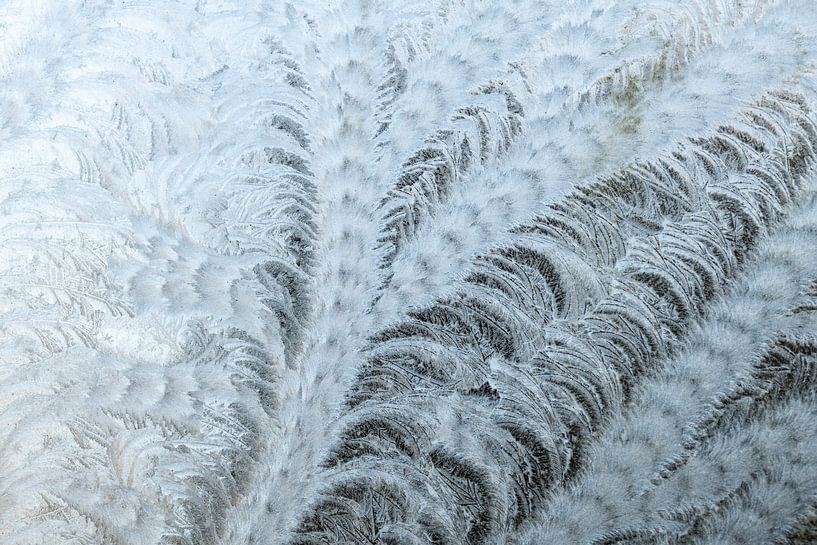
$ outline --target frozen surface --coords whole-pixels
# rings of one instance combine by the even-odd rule
[[[0,544],[16,545],[594,544],[817,543],[817,108],[817,13],[811,0],[116,0],[0,0]]]

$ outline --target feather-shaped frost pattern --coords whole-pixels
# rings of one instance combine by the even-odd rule
[[[0,542],[16,545],[287,545],[390,545],[807,543],[817,534],[815,383],[817,379],[817,119],[816,114],[817,19],[811,0],[507,0],[374,0],[271,2],[260,0],[0,0],[0,428]]]
[[[803,174],[812,160],[809,144],[756,126],[757,142],[746,161],[733,161],[744,147],[715,146],[724,131],[697,140],[663,160],[636,166],[594,186],[582,188],[552,209],[575,222],[570,205],[582,212],[622,211],[618,196],[654,203],[655,227],[644,229],[642,222],[629,234],[612,218],[609,233],[595,228],[590,243],[619,251],[584,252],[578,257],[565,240],[580,241],[579,229],[546,218],[518,230],[519,243],[481,259],[485,270],[499,269],[491,275],[477,273],[464,279],[462,292],[429,308],[410,312],[410,318],[371,338],[370,356],[350,397],[350,416],[359,411],[382,418],[383,413],[371,410],[381,404],[404,404],[415,425],[382,435],[383,424],[357,425],[341,437],[341,445],[327,463],[330,473],[376,466],[382,459],[427,469],[424,480],[405,479],[404,488],[432,490],[441,503],[435,511],[448,514],[446,543],[480,543],[492,540],[542,507],[553,489],[575,478],[583,465],[583,451],[624,403],[641,375],[676,349],[690,323],[699,317],[739,269],[742,259],[765,229],[778,220],[783,200],[758,191],[746,180],[748,165],[774,163],[785,153]],[[538,405],[547,407],[544,419],[526,418],[502,398],[501,377],[494,370],[506,366],[526,371],[537,386]],[[790,111],[789,124],[810,127],[796,98],[779,93],[761,101],[779,112]],[[549,301],[544,316],[534,298],[530,309],[509,297],[513,285],[544,287],[538,300]],[[462,448],[462,427],[470,428],[481,456],[460,454],[454,467],[439,449]],[[427,427],[423,435],[436,438],[430,452],[404,447],[414,442],[425,406]],[[797,192],[801,184],[782,170],[774,178],[785,192]],[[643,197],[636,192],[615,192],[623,181],[642,184]],[[437,398],[443,398],[458,417],[447,420]],[[757,218],[750,235],[737,226],[748,217]],[[699,163],[704,153],[716,167],[711,173]],[[508,473],[511,467],[523,474],[512,479],[488,476]],[[432,530],[417,520],[418,539]],[[596,277],[595,289],[586,289],[581,280]],[[686,170],[690,184],[672,184]],[[408,512],[397,516],[401,521],[420,507],[407,506]],[[732,202],[721,196],[726,188],[737,197]],[[606,283],[602,280],[603,267],[613,272]],[[563,244],[539,246],[552,237]],[[499,428],[497,437],[487,431],[492,424]],[[364,441],[365,430],[374,435],[373,442]],[[388,516],[378,526],[388,532]],[[535,478],[530,478],[530,467],[539,467]],[[307,531],[314,538],[319,529],[312,526]],[[583,226],[586,232],[599,221]]]

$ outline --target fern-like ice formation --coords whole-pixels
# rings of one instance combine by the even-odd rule
[[[4,544],[230,545],[289,544],[601,544],[806,543],[817,541],[817,166],[817,19],[811,0],[324,1],[198,0],[156,1],[0,0],[0,409],[0,542]]]

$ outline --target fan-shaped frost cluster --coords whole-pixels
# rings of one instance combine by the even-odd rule
[[[0,16],[0,544],[163,545],[801,544],[817,542],[817,13],[812,0],[196,0],[1,0]]]

